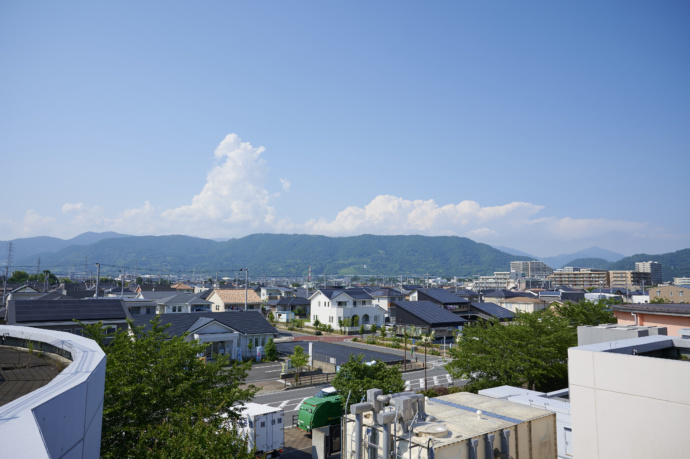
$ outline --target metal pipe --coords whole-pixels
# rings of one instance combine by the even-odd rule
[[[370,403],[366,402],[362,403],[354,404],[350,407],[351,413],[355,415],[355,459],[362,459],[362,453],[361,449],[362,443],[362,423],[363,413],[368,411],[372,411],[373,408]]]

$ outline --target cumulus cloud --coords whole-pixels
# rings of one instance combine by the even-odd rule
[[[249,142],[244,142],[235,134],[229,134],[217,147],[214,155],[218,163],[207,175],[206,183],[200,193],[193,197],[191,204],[163,211],[161,217],[169,223],[180,224],[187,228],[193,227],[208,232],[210,226],[218,230],[236,225],[255,230],[265,228],[273,222],[275,217],[275,211],[269,202],[271,197],[265,187],[267,168],[261,156],[265,147],[254,147]]]
[[[436,235],[463,234],[482,229],[486,232],[482,225],[488,222],[495,222],[507,218],[514,220],[523,220],[540,211],[543,206],[522,202],[515,202],[500,206],[482,207],[476,201],[463,201],[457,204],[438,205],[434,200],[406,200],[402,198],[388,195],[382,195],[376,197],[363,208],[352,206],[338,213],[334,220],[316,219],[308,221],[305,226],[310,233],[338,235],[370,233],[387,234],[415,234]]]
[[[279,180],[284,191],[289,192],[291,185],[291,184],[287,179],[281,178]]]

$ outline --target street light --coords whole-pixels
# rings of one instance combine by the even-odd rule
[[[248,278],[248,274],[249,268],[244,267],[246,268],[242,268],[238,271],[244,271],[245,273],[245,301],[244,310],[247,311],[247,298]]]

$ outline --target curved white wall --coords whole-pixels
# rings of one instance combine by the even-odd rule
[[[0,457],[51,458],[97,458],[100,454],[101,433],[105,378],[106,358],[101,348],[92,340],[69,333],[26,327],[0,325],[0,336],[12,337],[46,343],[70,352],[72,356],[72,363],[45,386],[0,407]]]

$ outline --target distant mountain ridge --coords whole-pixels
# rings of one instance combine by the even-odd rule
[[[554,269],[557,269],[568,265],[568,261],[579,259],[595,259],[593,258],[603,259],[609,262],[615,262],[625,257],[625,255],[597,247],[591,247],[569,254],[565,254],[549,257],[543,257],[539,259]]]
[[[466,238],[450,236],[387,236],[365,235],[346,237],[331,237],[311,235],[255,234],[240,238],[221,241],[179,235],[165,236],[131,236],[112,232],[102,233],[85,233],[69,240],[47,237],[13,239],[13,266],[35,266],[40,255],[42,268],[58,273],[80,272],[93,270],[96,262],[101,263],[104,271],[120,272],[122,268],[148,274],[166,274],[200,272],[214,274],[218,272],[233,278],[239,268],[250,267],[250,276],[306,276],[311,265],[313,278],[324,274],[358,276],[423,275],[449,277],[456,276],[491,275],[495,271],[508,271],[510,261],[530,260],[534,257],[513,255],[484,244],[478,243]],[[558,257],[569,257],[560,265],[546,263],[555,269],[563,265],[607,269],[633,269],[636,261],[658,261],[662,263],[664,280],[690,275],[690,248],[675,252],[658,255],[640,254],[610,262],[602,257],[578,257],[573,254]],[[618,257],[616,253],[594,247],[575,253],[607,253],[609,257]]]
[[[130,237],[126,235],[114,232],[104,232],[100,233],[92,232],[86,232],[68,240],[53,237],[43,236],[24,238],[20,238],[9,241],[0,241],[0,258],[4,263],[7,256],[3,256],[10,241],[12,243],[13,260],[25,260],[28,258],[35,257],[39,254],[56,252],[70,246],[83,246],[92,244],[104,239],[115,238]]]
[[[456,276],[487,275],[509,269],[510,261],[530,259],[506,254],[485,244],[477,243],[467,238],[448,236],[386,236],[366,235],[347,237],[332,237],[309,235],[256,234],[223,242],[185,236],[127,236],[102,239],[90,245],[73,245],[51,253],[44,252],[17,260],[14,264],[35,264],[37,256],[41,256],[43,267],[83,272],[85,260],[102,263],[102,273],[107,265],[151,273],[203,272],[208,273],[223,272],[232,276],[240,268],[249,267],[251,276],[306,276],[311,265],[314,277],[325,274],[330,275],[371,276],[404,275]]]

